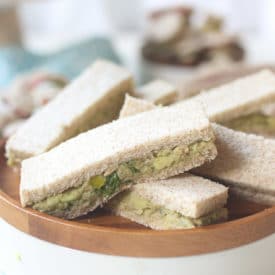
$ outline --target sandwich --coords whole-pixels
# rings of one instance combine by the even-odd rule
[[[242,198],[267,205],[275,205],[275,181],[274,177],[275,165],[275,140],[264,138],[260,136],[238,132],[216,124],[212,124],[213,126],[216,138],[216,144],[219,154],[215,160],[209,164],[206,164],[197,169],[194,169],[192,172],[198,175],[210,178],[224,183],[230,187],[230,192]]]
[[[150,102],[146,100],[133,97],[127,94],[126,94],[124,103],[120,111],[119,118],[121,118],[133,115],[139,113],[151,110],[155,108],[157,108],[157,106],[151,102]]]
[[[165,107],[115,121],[85,132],[59,145],[46,153],[24,160],[21,169],[20,198],[23,206],[30,206],[35,209],[56,216],[71,219],[85,214],[106,202],[116,194],[136,183],[164,179],[184,172],[214,159],[217,153],[215,145],[213,132],[205,113],[197,102],[192,102],[176,107]]]
[[[30,118],[24,124],[8,141],[6,147],[6,155],[8,159],[8,164],[12,165],[19,165],[24,159],[44,153],[62,142],[87,130],[93,128],[110,121],[116,118],[123,103],[125,93],[131,93],[133,90],[133,80],[131,74],[123,68],[107,61],[100,60],[97,61],[70,84],[53,100]]]
[[[275,136],[275,116],[261,113],[262,107],[268,103],[275,101],[275,76],[270,70],[262,70],[262,71],[240,78],[232,82],[228,83],[216,88],[211,89],[189,99],[190,101],[199,100],[204,105],[206,113],[211,121],[219,123],[236,130],[252,133],[262,134],[266,136]],[[176,104],[182,104],[180,101]]]
[[[129,219],[133,221],[156,230],[179,229],[187,229],[221,222],[227,220],[227,209],[224,207],[227,201],[228,193],[227,188],[222,185],[200,177],[185,173],[184,175],[164,180],[154,181],[147,183],[142,183],[134,185],[131,189],[123,192],[111,200],[106,206],[111,211],[115,214]]]
[[[230,187],[230,193],[247,200],[268,205],[275,205],[275,182],[274,178],[275,164],[275,140],[267,139],[256,135],[239,132],[214,123],[212,124],[216,138],[216,144],[219,154],[211,163],[205,164],[197,168],[192,170],[192,173],[215,180],[223,183]],[[149,105],[129,96],[122,108],[124,114],[129,113],[133,110],[132,114],[137,114],[139,111],[144,112],[144,104],[147,108]]]
[[[268,138],[275,138],[275,115],[265,114],[267,113],[263,112],[264,108],[262,111],[260,110],[256,112],[233,119],[227,122],[223,123],[223,125],[229,128],[248,133],[252,133],[254,134],[261,135]]]
[[[158,105],[169,105],[175,101],[177,97],[177,91],[175,87],[169,83],[165,81],[161,80],[154,80],[138,88],[135,93],[137,97],[141,98]]]

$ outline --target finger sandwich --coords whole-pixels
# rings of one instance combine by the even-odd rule
[[[184,172],[200,165],[215,158],[217,153],[212,128],[200,104],[196,102],[191,102],[183,106],[165,107],[115,121],[85,132],[59,145],[46,153],[22,161],[20,195],[22,205],[31,207],[37,210],[60,217],[71,219],[87,213],[106,202],[115,195],[125,189],[129,188],[136,183],[167,178]]]
[[[227,201],[228,193],[227,188],[222,185],[206,179],[186,173],[177,177],[162,180],[154,181],[147,183],[142,183],[135,185],[129,190],[125,191],[112,199],[106,206],[109,209],[115,214],[129,219],[133,221],[156,230],[182,229],[186,229],[213,224],[219,222],[226,221],[228,213],[225,205]]]
[[[125,94],[133,92],[133,80],[131,75],[128,71],[121,67],[108,61],[98,60],[93,64],[69,85],[54,99],[25,122],[23,126],[7,141],[6,148],[6,155],[8,160],[8,164],[12,166],[20,165],[21,161],[27,158],[38,155],[47,151],[68,139],[80,133],[111,121],[116,118],[123,103]]]

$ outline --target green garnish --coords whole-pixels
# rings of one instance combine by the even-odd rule
[[[117,173],[118,172],[114,172],[112,173],[106,177],[106,181],[104,185],[99,189],[96,191],[104,197],[107,198],[115,193],[120,190],[121,181]]]

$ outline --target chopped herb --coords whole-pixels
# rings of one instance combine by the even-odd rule
[[[107,176],[106,179],[105,183],[101,188],[97,190],[99,193],[105,197],[109,197],[110,196],[119,190],[120,184],[121,186],[121,181],[117,173],[118,172],[113,172],[113,173]]]

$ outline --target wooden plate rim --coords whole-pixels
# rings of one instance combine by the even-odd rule
[[[24,232],[38,238],[49,242],[67,247],[90,252],[100,253],[123,256],[146,257],[166,257],[187,256],[219,251],[236,247],[252,242],[267,236],[275,232],[275,206],[249,216],[217,225],[213,225],[202,228],[183,230],[156,231],[145,229],[135,229],[113,228],[104,226],[92,225],[59,219],[33,210],[28,208],[22,208],[19,203],[0,190],[0,216],[9,223]],[[62,234],[59,233],[65,230],[67,233],[64,238],[59,238]],[[76,232],[80,241],[74,241]],[[199,244],[196,240],[200,240],[204,245]],[[242,238],[235,238],[241,234]],[[172,246],[173,248],[167,249],[167,246]],[[125,248],[125,243],[130,244]],[[227,239],[229,233],[231,237]],[[249,228],[253,230],[245,230]]]

